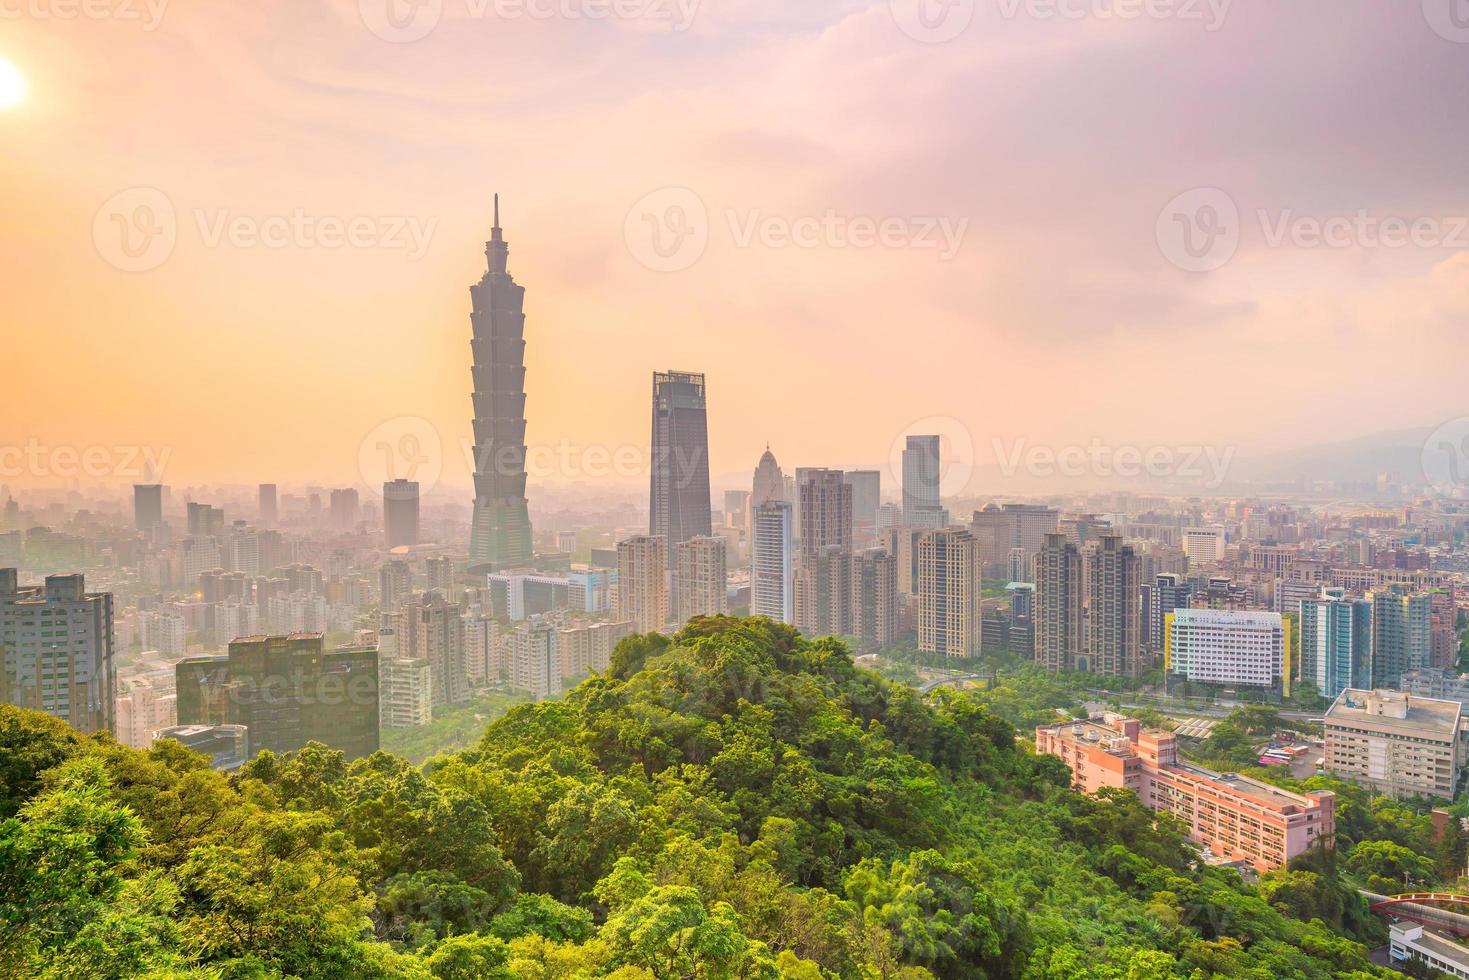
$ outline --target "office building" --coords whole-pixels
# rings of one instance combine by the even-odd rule
[[[1325,752],[1323,765],[1326,774],[1361,784],[1395,799],[1417,796],[1445,799],[1454,799],[1464,755],[1463,706],[1459,701],[1429,699],[1389,690],[1360,690],[1348,688],[1339,694],[1325,714]]]
[[[1131,790],[1151,810],[1171,814],[1181,820],[1190,839],[1206,848],[1214,862],[1243,861],[1262,872],[1282,867],[1323,840],[1329,845],[1335,833],[1335,795],[1327,790],[1298,794],[1232,773],[1223,774],[1184,762],[1179,758],[1174,734],[1143,729],[1139,721],[1109,714],[1101,721],[1065,722],[1036,728],[1036,753],[1058,756],[1072,772],[1074,788],[1092,794],[1105,787]]]
[[[785,477],[768,445],[754,473],[750,505],[753,515],[753,510],[763,504],[788,500],[786,493],[786,484]]]
[[[420,541],[420,512],[419,483],[404,478],[383,483],[383,515],[386,547],[391,548],[416,546]]]
[[[980,655],[982,642],[980,604],[982,590],[981,567],[977,542],[968,530],[953,528],[927,531],[918,539],[918,647],[920,651],[955,657],[976,657]]]
[[[217,726],[229,723],[228,688],[230,677],[228,655],[187,657],[175,663],[176,720],[179,725]]]
[[[259,484],[258,489],[258,518],[260,526],[264,528],[272,528],[277,524],[279,519],[277,486],[273,484]]]
[[[149,530],[163,523],[163,486],[156,484],[145,485],[134,485],[134,525],[139,530]]]
[[[1035,631],[1035,662],[1044,669],[1060,672],[1075,669],[1085,645],[1083,609],[1083,567],[1079,549],[1057,531],[1046,536],[1036,558]]]
[[[526,495],[526,407],[525,390],[524,287],[516,283],[508,272],[508,248],[500,226],[497,194],[491,240],[486,243],[487,271],[471,289],[472,311],[474,474],[475,489],[469,563],[476,570],[490,571],[522,565],[533,559],[531,526]]]
[[[664,536],[647,535],[630,538],[618,543],[618,557],[615,617],[632,622],[638,632],[659,632],[665,629],[669,620],[669,607],[667,589],[667,540]]]
[[[47,575],[42,586],[20,586],[16,569],[0,567],[0,702],[52,714],[84,733],[115,731],[116,674],[114,661],[113,596],[108,592],[87,593],[83,574]]]
[[[1290,625],[1279,613],[1268,612],[1179,609],[1166,615],[1164,654],[1165,676],[1194,683],[1239,689],[1254,688],[1275,697],[1289,696],[1292,671]]]
[[[904,524],[915,527],[931,528],[944,527],[947,523],[947,515],[942,513],[940,492],[941,476],[941,440],[939,435],[909,435],[906,440],[906,447],[902,454],[902,503]]]
[[[1164,572],[1155,575],[1152,582],[1143,593],[1143,612],[1147,630],[1148,649],[1161,652],[1164,647],[1164,626],[1167,616],[1176,610],[1188,608],[1191,585],[1183,574],[1171,572]]]
[[[877,540],[878,526],[878,511],[881,504],[881,472],[877,470],[850,470],[845,472],[844,479],[852,490],[852,520],[854,547],[869,547]]]
[[[1372,603],[1363,600],[1347,598],[1341,589],[1322,590],[1319,583],[1313,583],[1317,596],[1299,601],[1300,667],[1301,678],[1312,682],[1322,697],[1334,700],[1344,689],[1371,687]]]
[[[712,534],[711,497],[710,493],[705,375],[671,371],[655,373],[653,377],[649,535],[666,539],[670,548],[686,539]]]
[[[1139,558],[1132,548],[1123,544],[1119,536],[1105,535],[1088,549],[1085,573],[1089,603],[1086,619],[1086,644],[1082,655],[1077,661],[1077,669],[1103,675],[1137,677],[1142,671],[1142,633],[1139,589],[1141,582]]]
[[[1405,976],[1424,975],[1420,972],[1425,968],[1450,977],[1469,980],[1469,949],[1462,940],[1447,930],[1429,927],[1404,919],[1389,924],[1389,961],[1393,969]],[[1416,966],[1418,973],[1408,972],[1410,962]]]
[[[1185,528],[1182,533],[1182,544],[1184,552],[1192,564],[1206,565],[1222,561],[1225,556],[1225,532],[1223,527],[1215,525],[1205,527]]]
[[[751,615],[766,617],[778,622],[790,624],[795,623],[793,531],[793,510],[791,504],[783,500],[770,500],[756,505],[753,512],[752,527]]]
[[[352,529],[357,525],[360,509],[360,499],[357,490],[350,488],[332,490],[330,496],[330,510],[331,522],[334,529],[343,531]]]
[[[377,651],[366,647],[325,652],[321,633],[300,633],[287,635],[242,637],[229,644],[227,704],[229,724],[245,725],[251,752],[270,751],[277,754],[295,751],[315,740],[343,752],[348,760],[368,756],[379,747],[379,693]]]
[[[728,611],[726,545],[722,538],[710,536],[698,536],[680,542],[674,546],[675,564],[673,579],[675,585],[674,620],[681,625],[698,616],[725,615]]]

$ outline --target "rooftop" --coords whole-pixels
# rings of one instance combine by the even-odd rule
[[[1325,722],[1328,726],[1358,724],[1381,730],[1415,736],[1434,735],[1443,740],[1452,740],[1459,731],[1463,705],[1457,701],[1426,698],[1389,690],[1368,691],[1348,689],[1341,693],[1326,712]]]

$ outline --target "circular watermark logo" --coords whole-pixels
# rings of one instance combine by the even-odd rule
[[[1425,442],[1421,457],[1424,476],[1434,491],[1443,496],[1462,496],[1469,485],[1469,417],[1461,417],[1445,423],[1437,428]]]
[[[380,39],[393,43],[410,43],[426,38],[437,26],[443,13],[443,0],[358,0],[359,15],[367,29]]]
[[[153,187],[132,187],[119,192],[103,203],[94,216],[92,231],[94,244],[100,256],[113,267],[126,272],[145,272],[160,267],[171,255],[177,243],[178,225],[174,204],[165,193]]]
[[[906,472],[913,472],[921,478],[933,479],[932,466],[936,465],[940,497],[960,495],[968,489],[975,467],[975,448],[972,434],[967,426],[959,420],[949,416],[932,416],[915,421],[903,429],[892,442],[888,458],[889,476],[898,487],[903,488]],[[914,453],[905,466],[905,454]]]
[[[890,13],[895,23],[903,33],[914,40],[928,44],[942,43],[955,39],[966,31],[973,20],[976,7],[975,0],[890,0]]]
[[[1422,10],[1424,18],[1432,30],[1442,38],[1457,43],[1469,43],[1469,0],[1422,0]]]
[[[659,272],[675,272],[687,269],[697,262],[707,247],[710,231],[708,212],[701,198],[692,190],[682,187],[666,187],[654,191],[640,198],[628,212],[624,224],[624,238],[633,257],[646,268]]]
[[[1238,248],[1240,237],[1240,221],[1237,205],[1229,194],[1218,188],[1207,187],[1192,189],[1176,196],[1165,205],[1158,215],[1155,226],[1156,241],[1163,256],[1178,268],[1192,272],[1209,272],[1219,269],[1230,261]]]
[[[419,494],[425,494],[436,485],[442,474],[443,460],[442,442],[437,428],[426,419],[415,416],[400,416],[382,422],[364,437],[359,448],[358,465],[364,488],[378,497],[384,496],[384,488],[395,481],[404,480],[419,484]]]

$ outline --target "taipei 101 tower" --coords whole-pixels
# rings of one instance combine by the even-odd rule
[[[507,272],[508,249],[499,223],[499,200],[495,194],[495,217],[491,240],[486,243],[487,271],[477,284],[472,285],[473,423],[475,450],[475,495],[469,566],[476,571],[499,570],[527,564],[533,558],[526,492],[524,290]]]

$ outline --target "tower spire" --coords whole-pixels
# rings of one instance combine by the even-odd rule
[[[500,223],[499,204],[499,195],[495,192],[493,199],[494,222],[492,228],[492,237],[486,244],[486,253],[490,273],[494,275],[507,275],[507,266],[508,246],[504,239]]]

